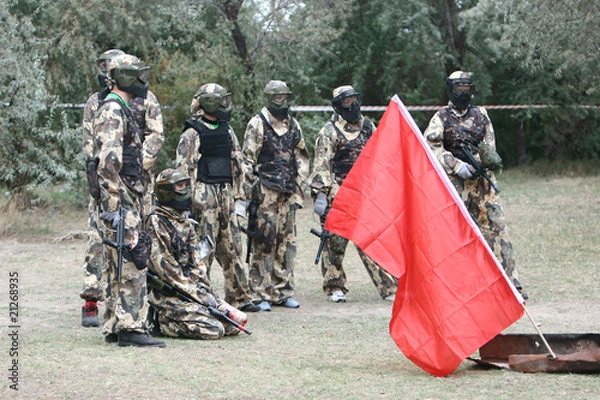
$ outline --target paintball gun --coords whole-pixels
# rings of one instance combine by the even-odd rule
[[[320,260],[322,252],[326,241],[332,234],[324,228],[327,215],[329,211],[328,207],[320,218],[321,222],[321,232],[317,231],[315,228],[311,228],[310,233],[320,238],[320,242],[314,263],[317,266]]]
[[[253,240],[257,233],[258,227],[257,212],[259,203],[255,200],[251,200],[248,209],[248,224],[247,228],[241,227],[242,232],[246,233],[247,239],[247,244],[246,261],[247,265],[250,261],[250,257],[252,252],[252,246]]]
[[[219,321],[229,323],[241,331],[251,336],[251,331],[230,317],[230,311],[227,309],[223,312],[213,307],[202,304],[191,296],[175,287],[161,280],[154,272],[148,270],[146,271],[148,285],[164,295],[177,297],[183,301],[195,303],[207,308],[211,315]]]
[[[128,250],[130,245],[124,243],[125,229],[125,224],[126,208],[120,208],[118,212],[119,216],[116,234],[116,243],[107,238],[103,238],[103,243],[107,245],[116,249],[118,254],[117,265],[117,272],[116,276],[117,282],[121,283],[121,275],[123,260],[123,255],[126,250]]]
[[[483,167],[474,157],[465,144],[460,144],[460,148],[464,156],[459,158],[464,161],[471,165],[475,170],[477,174],[478,174],[488,181],[497,194],[500,191],[496,184],[492,180]]]

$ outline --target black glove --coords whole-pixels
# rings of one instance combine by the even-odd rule
[[[135,247],[128,250],[129,259],[133,262],[138,270],[141,270],[147,267],[148,265],[151,252],[151,244],[152,244],[150,236],[144,231],[140,231],[138,235],[138,241]]]

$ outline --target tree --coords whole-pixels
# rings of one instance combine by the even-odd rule
[[[600,20],[600,5],[594,0],[525,1],[509,0],[481,0],[477,6],[463,13],[462,24],[470,34],[470,39],[477,51],[485,55],[485,69],[492,73],[494,97],[504,104],[548,104],[560,107],[534,113],[530,109],[508,115],[512,121],[505,121],[506,128],[515,130],[515,147],[512,156],[520,163],[528,158],[544,158],[552,160],[557,157],[597,159],[600,155],[600,113],[594,109],[576,108],[577,105],[600,104],[600,78],[597,72],[600,66],[600,34],[596,28]]]
[[[9,13],[4,3],[0,3],[0,21],[5,28],[0,33],[0,57],[2,64],[0,71],[0,140],[0,182],[5,185],[20,208],[30,207],[31,198],[27,189],[33,185],[43,185],[66,179],[73,181],[77,174],[71,162],[75,160],[74,150],[77,134],[64,123],[63,116],[52,108],[53,98],[48,92],[45,85],[45,73],[40,50],[44,48],[44,43],[33,35],[34,29],[28,17],[16,18]],[[56,125],[64,127],[57,129],[53,124],[57,118],[62,120]]]

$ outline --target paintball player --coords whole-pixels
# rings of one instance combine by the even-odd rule
[[[152,199],[155,176],[154,165],[156,161],[163,144],[164,138],[162,112],[158,100],[154,94],[149,90],[145,99],[138,96],[133,97],[130,103],[131,108],[139,128],[143,145],[143,161],[144,181],[146,186],[143,200],[144,214],[148,215],[153,204],[153,199]]]
[[[95,327],[99,326],[97,301],[104,300],[104,288],[101,281],[104,264],[104,259],[101,232],[99,228],[99,209],[100,193],[97,184],[96,159],[97,151],[93,124],[95,115],[99,107],[110,91],[107,85],[106,76],[110,61],[114,56],[125,54],[121,49],[111,49],[102,53],[97,60],[98,74],[98,81],[103,90],[95,93],[89,97],[84,107],[83,122],[83,149],[89,186],[88,221],[88,232],[89,242],[84,261],[84,289],[79,295],[86,302],[82,308],[82,326],[87,327]]]
[[[374,123],[361,115],[361,96],[350,84],[334,88],[332,103],[334,112],[331,118],[322,128],[317,136],[310,184],[315,198],[313,211],[324,220],[329,207],[347,175],[375,129]],[[346,302],[346,293],[348,293],[347,278],[342,264],[348,242],[345,238],[330,233],[324,244],[321,260],[321,270],[323,278],[323,290],[331,302]],[[360,258],[379,294],[385,300],[394,301],[397,288],[397,280],[380,267],[359,248],[355,246]]]
[[[246,127],[243,150],[248,185],[245,192],[250,199],[258,204],[256,211],[257,231],[252,242],[252,256],[250,270],[250,276],[252,288],[262,310],[271,311],[271,304],[291,308],[297,308],[301,305],[293,298],[295,285],[294,274],[294,264],[296,256],[296,233],[295,218],[296,210],[303,207],[309,169],[309,156],[300,125],[288,112],[293,100],[293,94],[284,81],[272,80],[265,85],[266,106],[250,120]]]
[[[496,179],[493,171],[503,168],[502,160],[496,151],[495,134],[491,121],[485,108],[471,105],[471,100],[475,90],[471,72],[455,71],[446,78],[446,90],[449,97],[448,105],[438,110],[431,120],[424,134],[425,138],[435,157],[444,169],[465,205],[469,213],[480,229],[483,236],[508,276],[526,300],[528,296],[522,292],[522,286],[519,281],[512,244],[506,227],[505,216],[496,188]],[[476,167],[465,152],[469,153],[481,169],[490,178],[490,182],[481,174],[476,172]]]
[[[110,49],[101,54],[97,60],[98,74],[98,81],[103,90],[92,95],[85,104],[83,122],[83,152],[86,164],[86,170],[90,179],[89,224],[89,244],[84,263],[84,289],[79,296],[87,302],[82,308],[82,326],[87,327],[95,327],[99,325],[97,301],[103,301],[105,286],[102,282],[102,272],[105,264],[103,258],[101,233],[98,229],[98,212],[99,190],[97,186],[96,169],[98,162],[93,123],[96,112],[110,90],[107,84],[107,71],[111,58],[117,55],[126,54],[120,49]],[[154,180],[153,166],[164,140],[162,116],[160,105],[156,96],[149,90],[146,98],[138,97],[133,97],[130,106],[137,122],[139,129],[142,134],[145,182],[147,186],[144,198],[144,210],[146,214],[150,211],[152,185]],[[112,303],[108,298],[107,303]]]
[[[149,68],[135,56],[124,54],[113,57],[109,64],[107,80],[111,90],[99,108],[94,121],[94,134],[98,148],[97,158],[98,162],[97,173],[100,190],[100,218],[104,239],[121,246],[126,245],[128,250],[122,252],[111,246],[106,247],[106,272],[107,292],[113,304],[106,311],[103,332],[106,342],[118,342],[118,346],[143,346],[164,347],[165,343],[149,336],[147,326],[148,304],[146,280],[146,269],[149,262],[150,241],[142,227],[144,185],[143,150],[139,129],[129,105],[134,96],[147,97]]]
[[[210,279],[210,266],[215,258],[222,267],[225,280],[225,301],[243,311],[252,312],[260,311],[259,307],[252,303],[252,298],[247,267],[242,258],[243,250],[240,227],[237,222],[236,213],[245,216],[246,205],[244,187],[243,161],[239,142],[229,123],[232,106],[232,96],[223,86],[213,83],[202,85],[193,98],[191,105],[192,118],[186,121],[177,150],[177,169],[185,175],[192,177],[192,215],[198,222],[198,235],[203,252],[202,257],[205,261]]]
[[[247,318],[245,314],[224,302],[213,293],[207,273],[207,268],[199,254],[197,237],[195,227],[196,221],[186,218],[186,212],[191,209],[192,200],[191,179],[176,169],[166,169],[158,175],[155,187],[155,196],[156,204],[148,219],[149,232],[152,242],[151,262],[150,269],[159,280],[184,293],[193,301],[187,301],[169,293],[162,293],[153,287],[149,296],[149,301],[158,313],[158,320],[161,332],[168,337],[177,337],[194,339],[215,340],[227,335],[239,334],[240,330],[228,323],[224,323],[211,316],[208,307],[213,307],[219,310],[228,309],[237,323],[245,324]]]

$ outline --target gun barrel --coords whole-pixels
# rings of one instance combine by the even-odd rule
[[[175,296],[185,301],[199,304],[207,308],[211,315],[217,319],[228,322],[244,333],[251,335],[252,333],[249,329],[238,323],[234,320],[230,318],[224,313],[213,307],[202,304],[197,300],[162,280],[154,273],[148,270],[146,274],[148,283],[149,285],[165,295],[170,296]]]
[[[320,261],[322,252],[325,244],[325,242],[329,236],[329,232],[323,228],[324,229],[320,232],[315,229],[316,228],[311,228],[310,232],[314,235],[320,238],[320,240],[318,250],[315,258],[314,265],[318,265]]]
[[[208,307],[210,313],[216,318],[228,322],[234,326],[241,331],[251,336],[252,332],[252,331],[232,319],[228,316],[228,312],[226,313],[220,311],[213,307]]]
[[[467,158],[470,165],[475,168],[476,172],[484,178],[492,187],[498,194],[500,191],[496,184],[492,180],[490,176],[486,173],[483,167],[473,156],[466,146],[462,145],[461,148],[464,154]]]
[[[247,239],[246,264],[249,264],[252,252],[253,239],[257,234],[258,228],[258,224],[257,215],[259,203],[255,200],[251,200],[248,209],[248,223],[247,227],[241,227],[242,232],[246,233]]]

